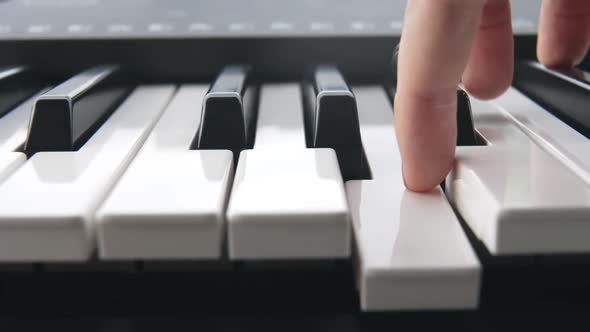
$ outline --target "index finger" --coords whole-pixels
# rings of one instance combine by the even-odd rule
[[[403,175],[407,188],[416,191],[426,191],[437,185],[447,174],[453,164],[456,138],[456,89],[468,61],[472,44],[478,30],[479,22],[486,0],[409,0],[404,17],[404,25],[398,58],[397,91],[395,102],[395,122],[397,137],[403,163]]]

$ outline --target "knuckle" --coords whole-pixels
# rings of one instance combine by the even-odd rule
[[[403,89],[397,90],[401,97],[409,101],[413,104],[417,106],[416,109],[431,110],[437,111],[438,110],[454,110],[456,107],[456,88],[445,88],[440,90],[426,89],[409,89],[407,90]]]

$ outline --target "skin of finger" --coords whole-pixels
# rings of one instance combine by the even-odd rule
[[[473,45],[467,66],[463,75],[463,83],[470,94],[481,99],[490,99],[499,96],[511,85],[514,62],[514,52],[510,5],[509,0],[488,0],[483,10],[478,32]]]
[[[485,1],[471,0],[409,0],[407,4],[398,60],[397,94],[395,100],[395,119],[396,133],[402,159],[404,180],[408,189],[415,191],[427,191],[438,185],[448,173],[453,162],[456,137],[456,88],[467,63]]]
[[[586,0],[545,0],[542,6],[540,18],[537,49],[538,59],[544,64],[549,67],[569,67],[577,64],[582,60],[590,45],[590,1]]]

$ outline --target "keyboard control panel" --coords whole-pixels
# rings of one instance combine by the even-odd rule
[[[56,39],[181,38],[201,38],[243,36],[255,37],[397,36],[401,33],[405,0],[321,0],[287,1],[265,0],[243,1],[222,0],[212,1],[169,0],[165,1],[133,0],[108,1],[103,0],[14,0],[0,2],[0,39]],[[536,33],[540,0],[513,1],[513,26],[516,34],[527,35]]]

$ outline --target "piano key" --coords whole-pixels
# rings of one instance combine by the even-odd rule
[[[590,141],[584,136],[548,112],[514,88],[510,88],[507,92],[492,101],[493,104],[497,106],[498,110],[514,123],[534,142],[563,163],[587,183],[590,184],[590,155],[588,152],[590,149]]]
[[[42,86],[42,84],[39,79],[30,68],[23,66],[16,66],[12,67],[0,67],[0,118],[22,102],[36,93]]]
[[[586,80],[583,71],[574,70],[558,70],[550,69],[536,62],[523,62],[515,66],[514,86],[554,115],[589,139],[590,137],[590,115],[587,110],[590,102],[590,82]]]
[[[111,65],[97,66],[84,71],[55,87],[38,98],[32,112],[29,131],[25,146],[25,150],[30,153],[41,151],[73,151],[79,148],[98,128],[102,123],[117,107],[130,91],[129,87],[122,84],[120,72],[117,66]]]
[[[457,146],[470,146],[479,145],[475,129],[474,128],[470,102],[468,94],[462,89],[458,89],[457,92]]]
[[[30,118],[30,112],[35,102],[37,97],[41,95],[42,92],[35,95],[16,107],[0,119],[0,151],[4,152],[15,151],[23,145],[26,139],[29,120]]]
[[[358,277],[362,310],[366,311],[405,310],[472,309],[477,307],[480,282],[481,267],[458,221],[440,188],[436,188],[427,193],[414,193],[405,189],[401,172],[401,161],[395,134],[393,114],[385,92],[380,86],[354,86],[353,90],[357,98],[361,135],[373,179],[346,182],[346,190],[352,217],[354,236],[358,253]]]
[[[0,184],[8,177],[19,167],[26,161],[26,155],[22,153],[16,152],[6,152],[0,151]]]
[[[223,150],[190,150],[191,143],[199,126],[202,110],[193,106],[200,105],[207,91],[207,85],[185,85],[179,89],[139,153],[97,213],[99,248],[100,259],[179,259],[220,258],[222,251],[222,243],[224,236],[224,211],[233,173],[232,151]]]
[[[457,147],[455,167],[446,179],[447,193],[449,198],[475,234],[493,255],[525,255],[590,252],[590,224],[587,219],[590,214],[590,187],[563,164],[534,142],[507,117],[490,103],[471,98],[476,128],[487,142],[487,146]]]
[[[255,144],[253,150],[245,150],[241,152],[227,210],[229,255],[233,259],[279,259],[348,257],[350,248],[349,215],[341,176],[336,155],[333,149],[307,149],[306,145],[300,85],[288,83],[262,86]]]
[[[38,152],[26,162],[0,186],[0,261],[80,261],[87,260],[95,249],[95,227],[94,212],[134,156],[173,94],[174,87],[170,85],[139,86],[120,106],[91,139],[77,151],[69,152]]]
[[[335,65],[321,65],[314,70],[309,80],[304,83],[304,99],[305,119],[308,147],[323,148],[332,148],[336,151],[341,171],[345,180],[362,178],[364,173],[362,146],[359,130],[356,101],[354,95]]]
[[[250,66],[241,65],[231,65],[225,67],[212,85],[204,100],[203,105],[202,117],[196,139],[198,149],[229,149],[235,151],[253,147],[257,104],[258,100],[258,87],[253,83]]]
[[[26,155],[19,150],[26,138],[30,110],[34,104],[36,96],[33,96],[26,101],[15,108],[0,119],[0,183],[21,165],[26,159]]]

